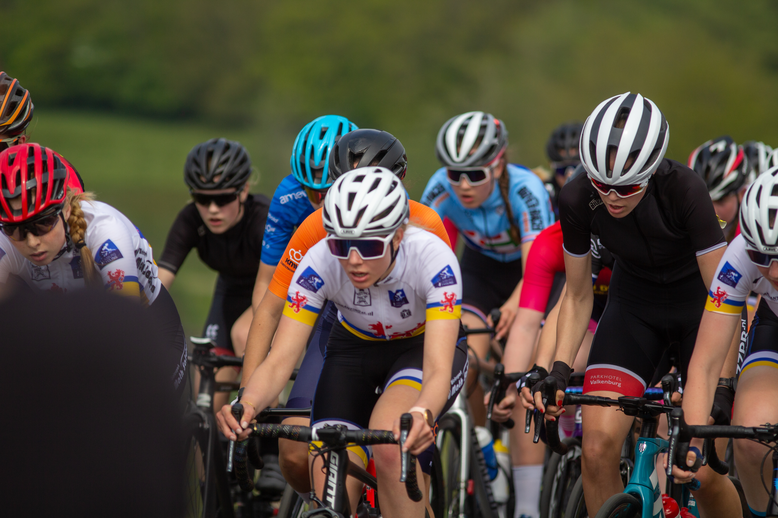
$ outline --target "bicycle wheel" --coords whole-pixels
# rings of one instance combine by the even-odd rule
[[[583,489],[583,477],[579,475],[578,479],[573,486],[571,490],[567,506],[564,514],[564,518],[587,518],[588,514],[584,498]]]
[[[430,490],[429,499],[430,505],[435,517],[446,518],[445,485],[445,481],[443,468],[439,450],[435,446],[433,453],[432,469],[430,475]]]
[[[595,518],[636,518],[640,516],[642,512],[642,506],[640,500],[633,495],[628,493],[619,493],[609,498],[603,505],[598,512]]]
[[[299,518],[305,512],[309,511],[309,505],[305,503],[298,493],[289,485],[287,485],[281,498],[277,514],[278,518]]]
[[[563,517],[573,487],[580,475],[581,466],[581,444],[578,438],[566,438],[563,442],[568,448],[568,452],[563,456],[553,453],[550,459],[543,479],[540,500],[540,518],[559,518]]]

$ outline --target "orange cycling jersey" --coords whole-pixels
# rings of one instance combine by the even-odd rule
[[[280,298],[285,299],[295,271],[300,262],[310,248],[326,237],[327,233],[323,226],[322,209],[318,209],[305,219],[292,237],[283,255],[276,268],[268,289]],[[434,210],[420,203],[410,200],[410,222],[434,234],[450,246],[448,235],[440,218]]]

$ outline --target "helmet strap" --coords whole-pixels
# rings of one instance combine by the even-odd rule
[[[380,278],[376,281],[375,285],[384,280],[388,275],[389,270],[393,267],[395,260],[397,256],[398,250],[395,249],[393,243],[393,239],[389,242],[390,248],[390,258],[391,258],[389,266],[387,268]]]

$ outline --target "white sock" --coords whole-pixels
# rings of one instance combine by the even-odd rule
[[[514,466],[512,469],[515,492],[515,509],[514,518],[519,518],[523,515],[529,518],[539,518],[539,502],[541,481],[543,477],[543,464],[538,465],[520,466]]]

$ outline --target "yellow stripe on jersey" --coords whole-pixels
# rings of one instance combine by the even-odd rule
[[[420,382],[414,379],[404,378],[400,378],[388,384],[387,389],[397,385],[401,385],[408,386],[417,390],[421,391],[422,386]]]
[[[117,294],[122,296],[133,297],[140,297],[141,292],[139,283],[125,280],[122,284],[122,287],[119,289],[113,289],[109,288],[109,291]]]
[[[347,330],[356,336],[364,340],[375,341],[384,341],[394,339],[398,339],[414,337],[423,334],[425,330],[425,326],[421,324],[414,330],[394,336],[388,336],[378,337],[367,333],[353,326],[343,319],[341,323]]]
[[[712,312],[737,315],[741,313],[746,301],[737,301],[728,299],[728,294],[719,287],[717,287],[716,292],[710,291],[706,302],[705,309]]]
[[[426,321],[445,319],[461,319],[461,304],[457,304],[453,306],[446,306],[428,307],[426,310]]]
[[[319,314],[319,309],[312,306],[306,305],[307,299],[306,297],[297,292],[294,299],[288,296],[284,306],[283,315],[310,326],[313,327]]]
[[[367,468],[369,459],[367,452],[365,447],[354,445],[347,447],[347,450],[352,452],[356,454],[362,461],[364,467]],[[312,441],[309,445],[309,454],[313,454],[314,451],[323,447],[324,443],[320,441]]]

